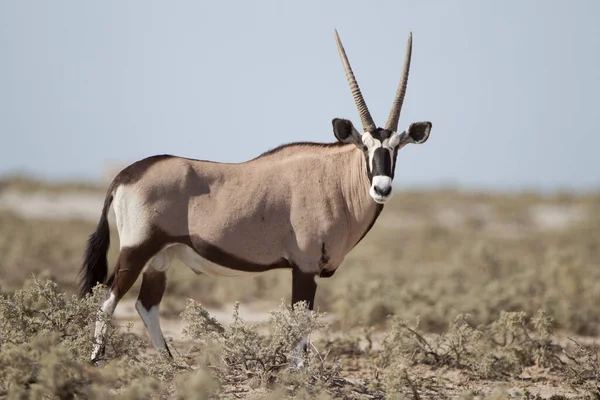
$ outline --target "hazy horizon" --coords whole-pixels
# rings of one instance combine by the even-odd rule
[[[395,183],[398,187],[426,187],[439,186],[495,190],[600,190],[598,94],[600,90],[600,3],[589,1],[480,2],[476,1],[316,2],[176,2],[141,1],[89,3],[62,0],[50,2],[0,2],[0,131],[4,140],[0,152],[0,176],[21,173],[54,180],[99,180],[106,163],[126,164],[157,153],[226,162],[242,162],[281,144],[296,141],[334,142],[331,120],[336,117],[349,118],[360,128],[360,122],[337,51],[333,33],[337,28],[373,118],[384,126],[400,76],[408,32],[413,31],[413,58],[406,97],[399,126],[402,130],[414,121],[429,120],[434,124],[428,143],[408,146],[399,153]]]

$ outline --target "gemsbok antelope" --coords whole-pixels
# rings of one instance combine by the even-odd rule
[[[109,288],[100,312],[111,317],[118,303],[142,273],[142,281],[136,308],[145,325],[153,346],[169,352],[159,323],[159,306],[166,287],[166,273],[172,259],[177,258],[196,272],[218,277],[251,274],[282,268],[292,270],[292,305],[305,300],[312,311],[317,286],[316,277],[331,277],[351,250],[359,243],[372,227],[392,193],[392,184],[398,150],[408,143],[423,143],[428,139],[432,126],[431,122],[413,122],[403,133],[396,132],[407,85],[412,49],[412,32],[409,36],[401,79],[385,129],[378,128],[370,115],[336,30],[337,46],[363,127],[360,134],[349,120],[336,118],[332,122],[336,143],[299,142],[283,145],[243,163],[219,163],[165,155],[157,155],[140,160],[124,168],[110,184],[96,231],[89,237],[81,273],[81,296],[91,292],[96,283],[106,283]],[[107,253],[110,242],[107,213],[113,204],[120,247],[114,271],[107,282]],[[106,325],[99,317],[95,329],[95,342],[91,357],[95,361],[104,353]],[[300,345],[306,348],[306,337]]]

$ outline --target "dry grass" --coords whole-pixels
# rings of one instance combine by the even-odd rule
[[[332,320],[326,329],[317,324],[312,357],[303,371],[292,372],[286,366],[290,349],[276,349],[277,335],[296,335],[303,329],[291,323],[290,311],[280,307],[272,324],[289,327],[282,331],[266,327],[248,327],[233,333],[231,324],[211,333],[199,305],[188,297],[208,307],[263,301],[274,309],[282,298],[289,303],[292,279],[288,271],[273,271],[250,279],[198,277],[178,262],[171,267],[162,318],[179,318],[183,310],[190,334],[186,344],[175,345],[190,352],[178,355],[178,365],[147,356],[147,348],[133,356],[113,351],[115,359],[102,369],[86,366],[70,349],[63,336],[52,336],[51,343],[31,341],[30,349],[7,350],[6,343],[0,349],[1,359],[9,354],[16,371],[33,369],[40,384],[22,384],[18,390],[39,390],[56,393],[58,386],[47,379],[52,364],[58,362],[81,372],[68,379],[85,398],[101,392],[102,384],[116,378],[125,397],[144,397],[145,393],[185,399],[185,395],[206,387],[206,396],[257,398],[292,396],[299,398],[536,398],[598,398],[600,381],[598,352],[594,345],[600,321],[600,195],[561,194],[550,196],[528,193],[511,196],[447,191],[398,193],[364,241],[353,251],[332,278],[320,280],[317,298],[318,311],[327,312]],[[32,272],[42,281],[47,278],[57,282],[56,293],[73,294],[84,245],[95,224],[86,220],[28,219],[0,210],[1,291],[8,295],[24,287]],[[104,188],[53,186],[44,183],[14,180],[0,185],[0,190],[50,192],[94,190],[102,197]],[[1,314],[3,327],[13,324],[13,314]],[[109,259],[114,261],[118,239],[114,233]],[[212,352],[206,347],[207,333],[212,343],[220,350]],[[136,335],[124,335],[115,345],[136,339]],[[141,342],[130,348],[144,347],[149,343],[144,335]],[[250,356],[259,361],[245,365],[242,359]],[[128,296],[136,296],[139,282]],[[35,350],[38,344],[52,351]],[[236,322],[245,327],[242,314]],[[88,327],[84,318],[77,326]]]
[[[79,192],[86,192],[104,194],[106,190],[105,186],[100,184],[83,181],[77,182],[70,181],[56,182],[49,182],[42,179],[38,179],[24,174],[13,174],[0,177],[0,192],[6,190],[13,190],[27,192],[42,191],[48,193]]]

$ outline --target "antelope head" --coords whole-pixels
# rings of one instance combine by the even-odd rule
[[[369,193],[375,202],[383,204],[392,197],[392,184],[398,150],[409,143],[421,144],[427,141],[433,124],[428,121],[411,123],[407,129],[398,134],[398,123],[406,91],[411,59],[412,45],[412,32],[409,35],[401,80],[385,128],[380,128],[376,126],[367,107],[336,29],[335,35],[339,52],[352,93],[362,122],[363,132],[359,134],[350,120],[337,118],[332,121],[335,136],[339,141],[356,145],[365,154],[367,173],[370,184]]]

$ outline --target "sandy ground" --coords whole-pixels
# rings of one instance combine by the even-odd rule
[[[51,218],[64,219],[71,218],[97,222],[104,202],[104,196],[96,193],[48,193],[44,192],[32,193],[24,193],[13,190],[0,191],[0,209],[10,210],[26,218]],[[510,232],[512,228],[501,223],[488,205],[481,205],[467,208],[457,208],[449,207],[437,210],[435,217],[441,225],[453,229],[458,229],[466,223],[469,218],[476,218],[485,224],[489,233],[505,231]],[[562,229],[573,223],[585,218],[585,210],[580,207],[540,204],[529,208],[529,216],[533,226],[538,229]],[[400,226],[406,229],[411,229],[424,223],[418,218],[409,214],[404,215],[396,213],[378,221],[379,224],[386,225]],[[114,220],[114,213],[111,207],[109,214],[109,220]]]
[[[144,325],[135,308],[135,299],[123,299],[118,305],[114,314],[115,321],[123,325],[129,322],[133,325],[133,331],[143,336],[146,335]],[[269,315],[267,311],[273,308],[269,305],[258,302],[240,304],[240,316],[247,322],[258,326],[265,327],[268,322]],[[182,331],[185,326],[184,320],[180,317],[172,318],[167,318],[161,315],[160,317],[164,335],[171,338],[176,342],[185,342],[186,340],[183,336]],[[212,317],[216,318],[222,324],[229,324],[234,320],[232,319],[233,303],[220,309],[205,307]]]
[[[277,307],[271,303],[256,301],[249,303],[240,303],[239,310],[241,318],[245,321],[256,326],[258,331],[265,334],[268,334],[269,311]],[[135,299],[124,299],[118,304],[113,317],[117,325],[124,326],[131,322],[133,332],[143,337],[148,337],[145,327],[135,308]],[[183,334],[183,330],[186,324],[181,317],[176,317],[172,316],[168,317],[161,315],[160,317],[162,330],[165,337],[173,340],[176,346],[181,345],[185,346],[188,342]],[[216,318],[218,322],[224,325],[230,325],[233,321],[233,304],[229,304],[221,308],[205,307],[212,317]],[[327,324],[331,324],[336,318],[332,315],[324,315],[321,320]],[[374,348],[379,348],[382,335],[374,334]],[[312,336],[313,340],[319,339],[323,334],[317,333]],[[360,346],[366,346],[369,344],[365,341]]]
[[[23,193],[13,190],[0,191],[0,209],[10,210],[25,218],[71,219],[80,219],[92,222],[97,222],[100,216],[104,201],[104,196],[93,193],[49,193],[45,192],[31,193]],[[114,219],[114,213],[111,208],[109,215]]]

